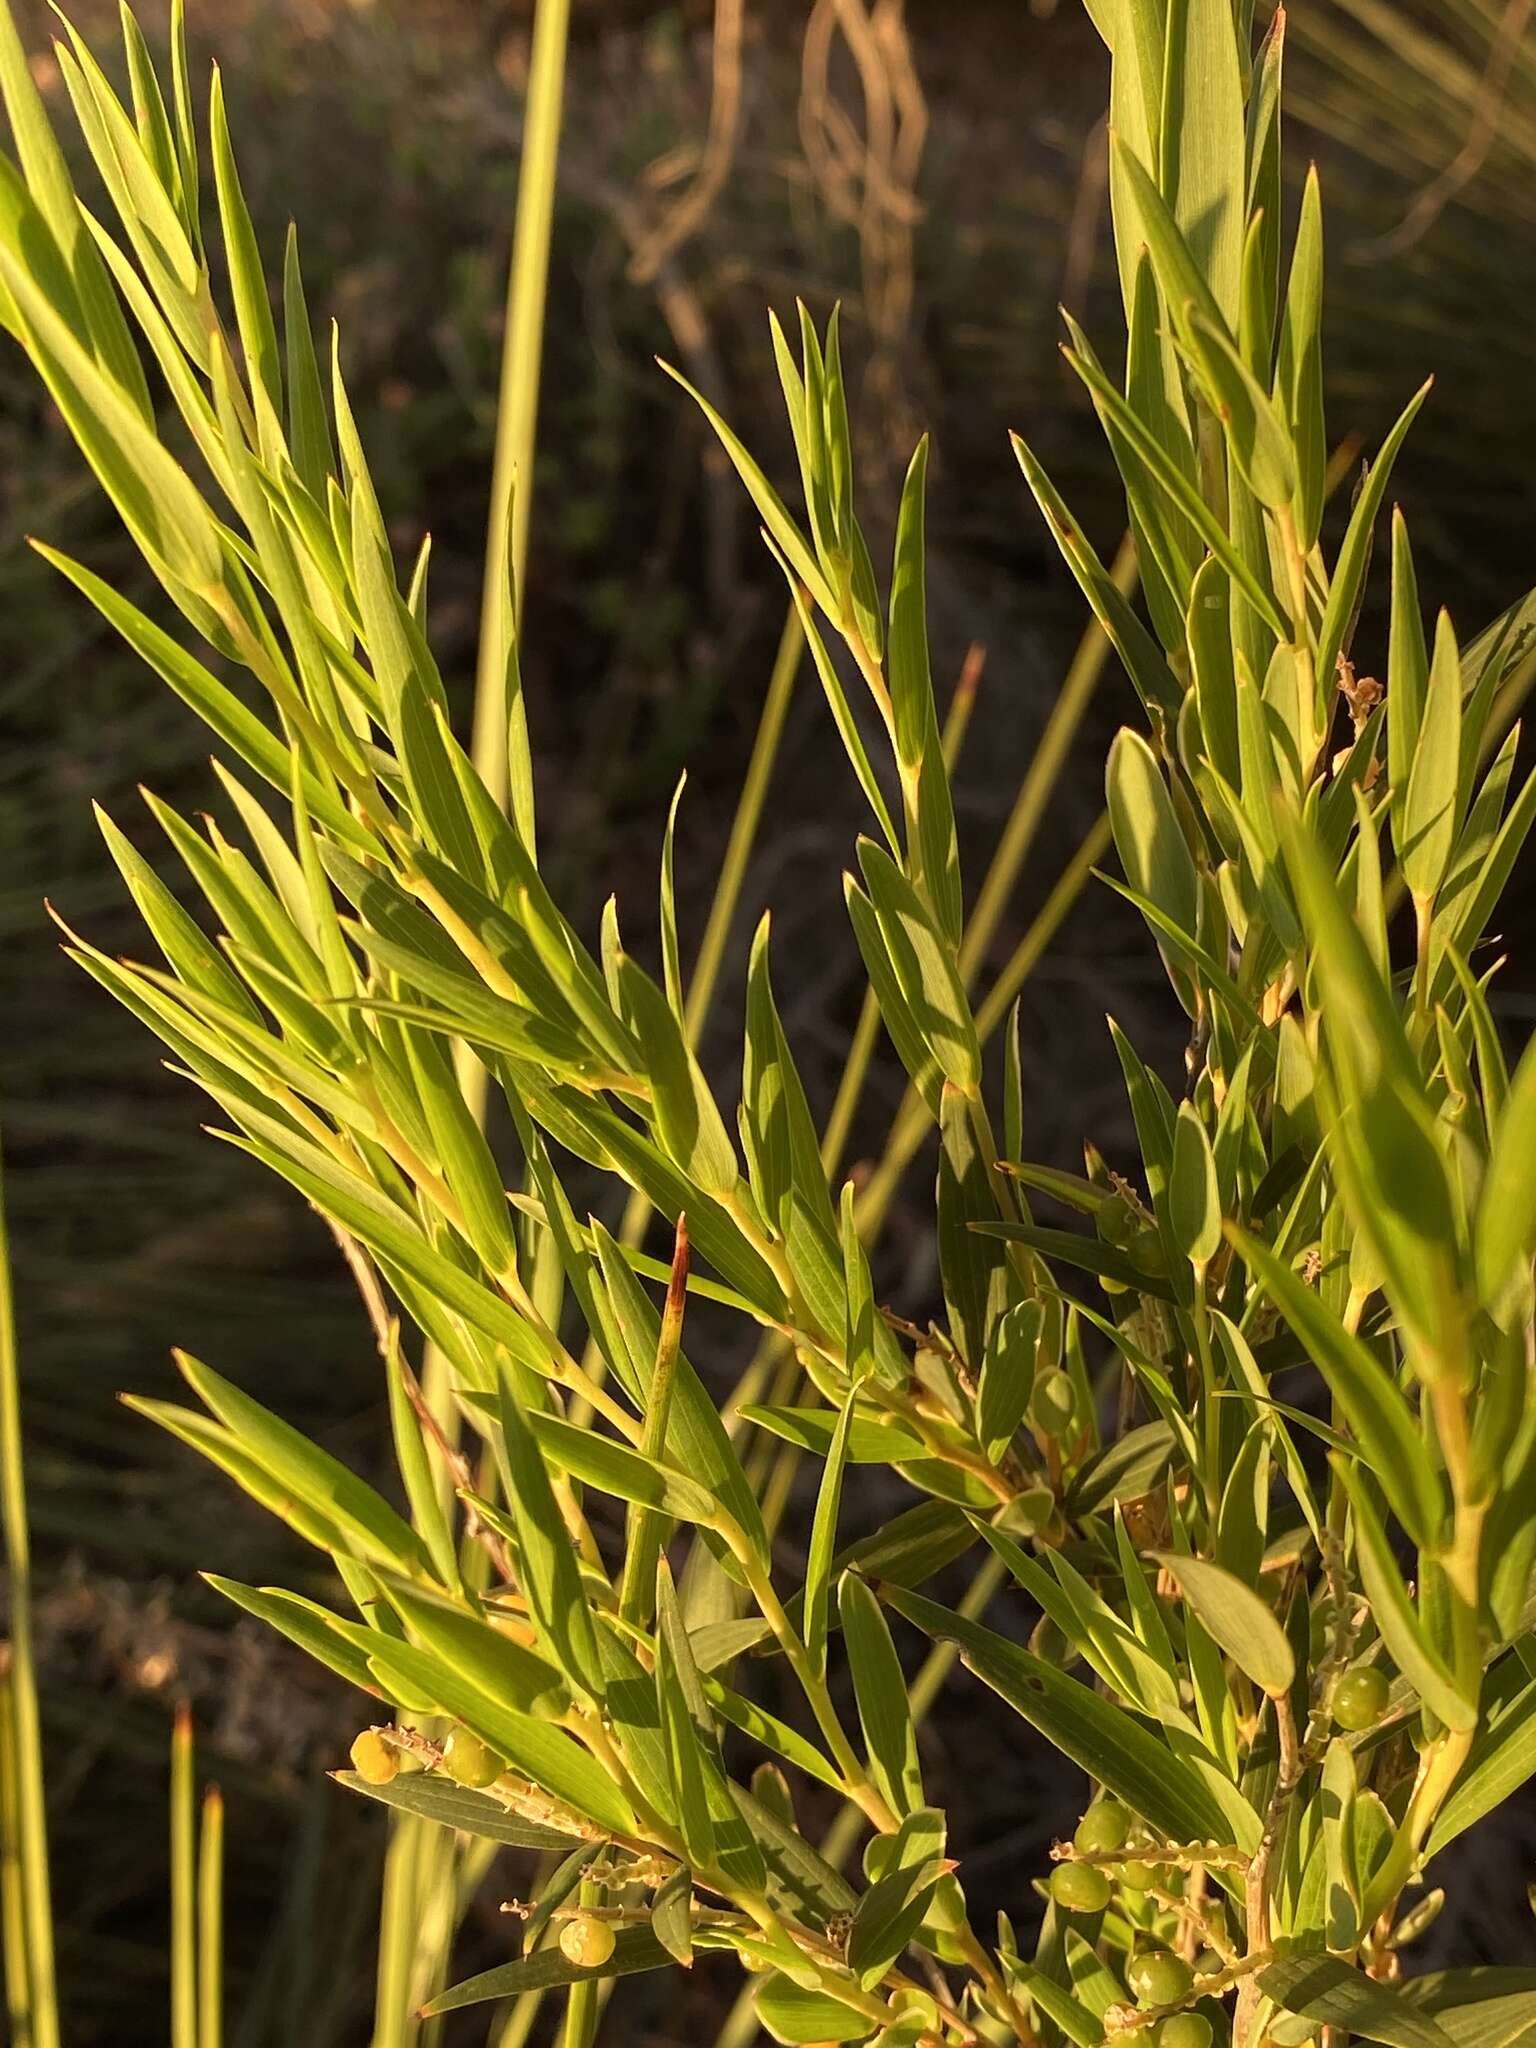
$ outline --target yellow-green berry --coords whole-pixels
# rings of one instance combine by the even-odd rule
[[[459,1728],[450,1733],[443,1747],[443,1768],[454,1781],[465,1787],[480,1789],[493,1784],[505,1767],[501,1759],[469,1731]]]
[[[1153,2007],[1175,2003],[1188,1995],[1193,1985],[1193,1972],[1189,1964],[1169,1950],[1147,1950],[1132,1958],[1126,1970],[1126,1983],[1140,2005]]]
[[[1098,1801],[1085,1812],[1073,1836],[1074,1847],[1087,1854],[1111,1854],[1123,1848],[1129,1836],[1131,1817],[1126,1808],[1115,1799],[1106,1797]]]
[[[1158,2026],[1156,2038],[1157,2048],[1211,2048],[1213,2029],[1211,2022],[1205,2014],[1197,2011],[1189,2011],[1172,2015]]]
[[[1147,1891],[1156,1884],[1159,1873],[1157,1867],[1145,1860],[1131,1859],[1116,1867],[1119,1881],[1126,1889],[1139,1892]]]
[[[360,1732],[351,1745],[350,1758],[354,1770],[367,1784],[382,1785],[390,1783],[400,1772],[400,1755],[396,1748],[385,1740],[378,1730],[370,1728]]]
[[[1367,1666],[1346,1673],[1339,1681],[1333,1693],[1332,1712],[1334,1721],[1343,1731],[1358,1732],[1371,1728],[1380,1720],[1388,1703],[1390,1687],[1385,1674],[1375,1667]]]
[[[1052,1899],[1061,1908],[1071,1913],[1091,1914],[1103,1911],[1111,1896],[1110,1884],[1103,1872],[1091,1865],[1073,1862],[1062,1862],[1052,1873],[1049,1884]]]
[[[615,1947],[615,1936],[611,1925],[589,1913],[577,1913],[560,1929],[559,1944],[562,1952],[568,1961],[584,1969],[598,1968],[611,1958]]]
[[[1037,1379],[1030,1400],[1031,1414],[1037,1428],[1045,1435],[1058,1435],[1071,1425],[1076,1405],[1076,1391],[1068,1374],[1059,1368],[1051,1368]]]

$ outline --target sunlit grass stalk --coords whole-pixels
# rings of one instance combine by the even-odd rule
[[[0,1955],[3,1959],[7,2017],[12,2041],[26,2041],[30,2032],[30,1974],[28,1956],[24,1881],[18,1820],[18,1794],[12,1676],[8,1657],[0,1667]]]
[[[972,910],[959,949],[960,968],[968,988],[973,986],[1062,776],[1074,740],[1097,689],[1110,653],[1110,641],[1096,621],[1090,621],[1084,630],[1040,736]],[[1128,599],[1137,585],[1138,569],[1134,542],[1127,532],[1115,556],[1110,574],[1117,589]]]
[[[471,757],[492,798],[505,808],[509,790],[507,649],[514,644],[519,625],[511,610],[523,591],[533,499],[536,439],[569,25],[570,0],[539,0],[534,20],[501,356],[471,736]],[[388,2017],[382,2006],[385,1985],[396,2000],[401,1986],[427,1975],[436,1981],[446,1956],[434,1960],[420,1952],[446,1916],[450,1943],[458,1915],[444,1912],[446,1888],[453,1888],[453,1856],[407,1849],[407,1838],[423,1825],[403,1817],[393,1822],[380,1935],[380,2005],[374,2048],[403,2048],[438,2035],[436,2023],[422,2031],[402,2000]],[[447,1432],[457,1434],[457,1413],[448,1391],[449,1363],[429,1340],[423,1354],[422,1383],[427,1402]],[[480,1061],[459,1047],[454,1064],[466,1102],[477,1123],[485,1123],[488,1076]],[[403,1874],[408,1869],[413,1881],[408,1894]],[[394,1952],[408,1947],[411,1961]]]
[[[33,2048],[60,2048],[42,1749],[32,1625],[30,1552],[21,1429],[19,1370],[3,1177],[0,1165],[0,1511],[3,1515],[10,1618],[8,1643],[0,1646],[5,1662],[4,1754],[0,1761],[5,1784],[4,1924],[8,2006],[15,2038]]]
[[[1006,1018],[1016,998],[1081,895],[1094,869],[1110,849],[1111,837],[1107,815],[1101,814],[1056,880],[1041,907],[1003,965],[976,1013],[977,1035],[984,1047]],[[910,1089],[900,1108],[878,1166],[860,1196],[861,1228],[871,1234],[878,1230],[906,1170],[933,1128],[923,1105]]]
[[[198,1960],[199,1954],[199,1895],[194,1734],[190,1710],[184,1706],[177,1711],[173,1727],[170,1756],[171,2007],[171,2048],[199,2048]]]
[[[778,755],[795,681],[804,654],[804,635],[795,606],[789,606],[786,614],[763,702],[763,707],[689,986],[685,1006],[685,1027],[690,1043],[697,1049],[713,1002],[721,966],[740,901],[742,889],[756,843],[766,797]]]
[[[393,553],[347,398],[290,347],[289,425],[265,285],[214,90],[210,119],[238,362],[187,227],[191,122],[138,163],[131,121],[79,43],[64,76],[132,249],[98,274],[20,47],[0,37],[0,72],[25,166],[0,210],[3,307],[56,405],[194,632],[243,660],[270,700],[263,718],[79,563],[60,566],[293,810],[292,840],[228,779],[255,857],[154,801],[225,942],[217,949],[110,819],[107,842],[170,971],[107,956],[71,933],[70,955],[158,1032],[247,1146],[369,1254],[376,1326],[399,1312],[446,1349],[436,1388],[479,1453],[460,1463],[411,1387],[392,1404],[397,1474],[414,1519],[214,1368],[177,1354],[197,1408],[129,1397],[335,1561],[331,1602],[209,1578],[377,1702],[339,1780],[437,1827],[397,1834],[385,1889],[376,2048],[426,2048],[417,2019],[564,1986],[566,2048],[588,2048],[599,1982],[725,1945],[758,1980],[753,2020],[778,2040],[1002,2041],[1078,2032],[1045,1994],[1078,1932],[1107,2012],[1134,1999],[1167,2048],[1210,2048],[1203,2002],[1236,1991],[1235,2048],[1261,2048],[1269,2011],[1359,2037],[1393,2013],[1399,1896],[1421,1866],[1532,1771],[1487,1705],[1527,1687],[1536,1429],[1530,1394],[1536,1045],[1512,1073],[1475,962],[1536,811],[1536,780],[1479,762],[1492,704],[1524,655],[1536,595],[1464,647],[1443,613],[1429,645],[1404,521],[1393,519],[1387,707],[1352,646],[1391,466],[1429,387],[1412,397],[1368,470],[1337,551],[1324,535],[1320,197],[1310,181],[1286,274],[1278,201],[1281,20],[1250,50],[1218,2],[1168,14],[1162,79],[1117,55],[1129,115],[1164,144],[1154,165],[1116,138],[1122,301],[1131,307],[1124,395],[1076,328],[1068,351],[1120,459],[1146,583],[1143,620],[1021,436],[1013,444],[1028,487],[1134,688],[1105,767],[1106,808],[976,1011],[970,995],[1091,680],[1085,654],[964,962],[960,846],[926,622],[926,442],[908,466],[885,587],[858,522],[838,321],[772,333],[809,526],[706,403],[789,581],[829,710],[869,813],[843,881],[854,943],[923,1116],[901,1113],[862,1209],[830,1179],[763,943],[751,957],[737,1102],[719,1099],[688,1040],[667,862],[660,980],[625,943],[616,899],[593,954],[539,872],[520,716],[507,819],[448,729],[448,693]],[[1113,1026],[1132,1114],[1078,1176],[1028,1159],[1024,1044],[982,1052],[1110,838],[1188,1044],[1178,1089]],[[954,1645],[1014,1714],[1099,1782],[1045,1886],[1056,1909],[1029,1959],[1006,1914],[986,1946],[919,1733]],[[545,1857],[518,1954],[440,1991],[452,1930],[489,1855],[462,1836]],[[938,1125],[932,1271],[920,1251],[894,1311],[866,1245],[922,1135]],[[817,1400],[720,1417],[703,1363],[723,1313],[754,1334],[782,1400],[808,1378]],[[1315,1367],[1341,1430],[1330,1518],[1269,1384],[1300,1357]],[[1352,1804],[1381,1849],[1364,1886],[1291,1884],[1284,1853]],[[589,1167],[646,1193],[677,1233],[671,1281],[594,1221]],[[443,1046],[482,1047],[520,1130],[529,1186],[513,1196]],[[875,1832],[845,1880],[796,1840],[799,1778],[858,1808]],[[190,2048],[191,1753],[178,1728],[174,2048]],[[1434,951],[1407,1010],[1383,912],[1383,825]],[[161,442],[118,286],[238,524]],[[925,1498],[847,1544],[844,1480],[873,1461]],[[774,1541],[803,1444],[824,1463],[804,1548]],[[981,1627],[1000,1563],[1060,1636]],[[781,1722],[760,1699],[751,1655],[777,1656],[811,1718]],[[1194,1901],[1228,1969],[1197,1983],[1183,1946]],[[610,1386],[581,1372],[564,1306],[599,1344]],[[905,1677],[909,1628],[936,1646],[915,1685]],[[1173,1900],[1174,1873],[1197,1865],[1224,1881]],[[960,1612],[922,1590],[953,1571]],[[1287,275],[1282,324],[1263,280]]]
[[[534,491],[537,418],[545,333],[548,276],[564,98],[570,0],[538,0],[534,19],[501,364],[477,668],[472,757],[488,789],[503,804],[507,794],[507,737],[504,676],[499,653],[515,629],[506,607],[523,588]]]
[[[198,2048],[223,2048],[223,2020],[224,1804],[220,1788],[211,1785],[204,1794],[198,1849]]]
[[[797,608],[792,602],[787,609],[757,728],[685,1002],[684,1023],[688,1042],[697,1050],[706,1023],[755,844],[805,643]],[[644,1194],[634,1189],[626,1202],[618,1235],[620,1244],[629,1249],[640,1244],[653,1209]],[[597,1345],[589,1341],[582,1362],[584,1371],[600,1383],[603,1367]],[[579,1402],[572,1409],[574,1419],[583,1419],[586,1409]]]

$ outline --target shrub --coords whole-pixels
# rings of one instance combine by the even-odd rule
[[[1329,483],[1320,358],[1322,214],[1313,178],[1287,253],[1279,209],[1282,16],[1254,55],[1213,0],[1113,11],[1114,214],[1127,323],[1123,378],[1070,320],[1067,360],[1088,389],[1125,487],[1146,615],[1125,599],[1021,438],[1018,463],[1141,704],[1107,761],[1118,889],[1142,914],[1190,1033],[1178,1097],[1112,1024],[1142,1157],[1073,1174],[1026,1162],[1028,1050],[1008,1028],[992,1074],[964,968],[965,902],[924,622],[924,447],[911,461],[885,590],[858,526],[837,325],[773,333],[805,506],[794,514],[723,420],[708,414],[762,521],[872,821],[844,888],[881,1021],[939,1138],[935,1224],[943,1308],[920,1330],[881,1313],[856,1189],[834,1190],[775,1001],[766,918],[750,951],[739,1106],[730,1119],[694,1055],[664,837],[659,973],[626,952],[615,900],[591,950],[544,884],[511,603],[494,649],[511,770],[506,813],[452,733],[429,641],[425,558],[401,587],[339,362],[321,372],[290,243],[278,335],[215,87],[209,128],[228,315],[209,266],[185,66],[163,95],[130,23],[131,111],[75,38],[65,80],[119,219],[110,232],[75,199],[4,17],[0,53],[22,169],[0,176],[0,309],[209,664],[80,563],[43,551],[217,734],[242,843],[150,801],[220,932],[214,945],[107,819],[106,838],[165,965],[112,960],[71,934],[72,957],[158,1034],[243,1147],[326,1216],[375,1307],[406,1514],[206,1364],[180,1361],[197,1407],[137,1401],[333,1561],[333,1598],[211,1581],[370,1697],[344,1785],[462,1837],[559,1853],[513,1959],[435,1996],[431,2012],[732,1953],[757,1977],[756,2018],[779,2041],[1091,2043],[1153,2028],[1171,2045],[1356,2036],[1409,2048],[1510,2039],[1536,2017],[1536,1973],[1402,1975],[1401,1951],[1433,1915],[1432,1860],[1536,1769],[1529,1597],[1536,1542],[1536,1403],[1530,1399],[1536,1052],[1509,1072],[1477,954],[1536,809],[1536,776],[1515,791],[1505,687],[1529,630],[1514,613],[1462,647],[1444,615],[1426,635],[1405,524],[1394,515],[1385,692],[1353,634],[1394,459],[1424,394],[1414,396],[1360,483],[1336,548],[1322,539]],[[926,1788],[916,1725],[933,1687],[905,1682],[894,1627],[957,1648],[967,1668],[1099,1787],[1053,1872],[1023,1873],[1014,1914],[973,1926],[964,1854]],[[813,1452],[822,1470],[800,1583],[785,1584],[753,1436]],[[706,1302],[765,1334],[775,1366],[720,1409],[684,1347]],[[652,1258],[571,1203],[573,1161],[643,1196],[673,1231],[671,1261]],[[872,1536],[840,1542],[841,1494],[864,1463],[890,1465],[918,1497]],[[859,1872],[801,1828],[808,1785],[835,1796],[865,1831]],[[487,1084],[504,1097],[521,1152],[512,1194],[476,1111]],[[977,1617],[1004,1579],[1041,1615],[1030,1649]],[[754,1657],[779,1659],[800,1702],[781,1716],[755,1697]],[[961,1558],[974,1577],[956,1609],[922,1589]],[[145,346],[181,424],[163,433],[144,371]],[[406,1328],[443,1362],[421,1383]]]

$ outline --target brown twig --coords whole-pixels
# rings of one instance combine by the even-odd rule
[[[1448,205],[1479,173],[1497,136],[1499,118],[1520,44],[1530,23],[1536,0],[1508,0],[1473,105],[1472,118],[1461,149],[1443,171],[1417,194],[1399,226],[1378,237],[1359,241],[1349,250],[1352,262],[1370,262],[1401,253],[1422,238]]]
[[[706,219],[728,176],[735,154],[740,127],[743,43],[745,19],[744,0],[716,0],[712,54],[712,86],[708,136],[692,183],[657,226],[642,238],[630,257],[629,274],[636,283],[652,283],[667,260],[676,253]]]

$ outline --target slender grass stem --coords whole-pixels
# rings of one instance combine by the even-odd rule
[[[1110,649],[1109,639],[1095,620],[1084,630],[1028,767],[972,911],[959,949],[959,964],[967,988],[973,984],[1009,902],[1067,760],[1070,748],[1099,684]],[[1122,540],[1111,569],[1112,580],[1126,598],[1137,586],[1138,568],[1134,543],[1128,533]]]
[[[60,2048],[42,1751],[32,1627],[30,1554],[21,1432],[19,1372],[2,1178],[0,1174],[0,1512],[3,1516],[10,1613],[3,1679],[7,1697],[3,1767],[6,1784],[5,1926],[8,2005],[13,2015],[24,2015],[28,2032],[13,2024],[15,2038],[28,2040],[33,2048]],[[20,1937],[20,1952],[12,1953],[13,1929]]]
[[[506,803],[508,762],[504,659],[515,630],[509,609],[523,585],[535,479],[534,462],[558,156],[562,124],[570,0],[539,0],[534,22],[507,299],[484,574],[472,747],[473,761],[496,801]]]
[[[740,901],[745,876],[755,846],[771,777],[778,758],[788,711],[806,643],[797,608],[791,603],[787,610],[747,768],[684,1007],[688,1042],[697,1049],[713,1000],[725,949]]]
[[[172,1734],[170,1800],[171,1954],[171,2048],[198,2048],[197,1951],[198,1940],[197,1841],[194,1738],[190,1710],[182,1706],[177,1713]]]
[[[791,601],[786,615],[756,734],[685,1003],[685,1031],[689,1044],[697,1049],[712,1004],[725,951],[757,835],[805,642],[797,606]],[[647,1196],[635,1189],[626,1202],[617,1239],[623,1248],[639,1246],[653,1210]],[[599,1385],[605,1368],[596,1340],[589,1340],[582,1362],[583,1372]],[[574,1420],[585,1419],[580,1404],[572,1410]]]
[[[1107,815],[1102,815],[1083,840],[992,986],[976,1014],[977,1037],[984,1046],[1003,1021],[1021,989],[1078,898],[1092,871],[1111,843]],[[915,1089],[907,1090],[879,1165],[862,1191],[858,1207],[861,1233],[868,1239],[879,1227],[908,1167],[932,1128],[932,1119]]]
[[[224,1810],[222,1794],[217,1786],[210,1786],[204,1797],[198,1855],[198,2039],[197,2048],[223,2048],[223,1910]]]

